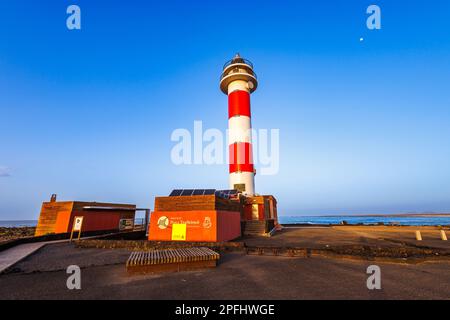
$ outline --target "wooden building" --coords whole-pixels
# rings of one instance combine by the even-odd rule
[[[167,241],[184,241],[219,242],[233,240],[244,234],[251,235],[261,235],[268,234],[278,226],[277,209],[277,201],[272,195],[254,196],[246,196],[234,190],[217,191],[213,189],[189,189],[185,190],[174,190],[169,197],[155,197],[155,209],[151,215],[148,240]],[[174,228],[182,228],[182,236]]]
[[[113,231],[119,231],[121,226],[129,226],[134,224],[136,206],[127,204],[118,204],[91,202],[69,201],[56,201],[56,197],[52,196],[51,202],[43,202],[35,234],[37,236],[52,234],[70,233],[72,228],[75,217],[83,217],[82,232]]]
[[[233,201],[229,199],[225,199],[213,193],[214,194],[208,194],[181,196],[155,197],[155,210],[151,213],[149,236],[149,240],[166,241],[220,242],[232,240],[241,236],[241,223],[240,206],[239,201]]]

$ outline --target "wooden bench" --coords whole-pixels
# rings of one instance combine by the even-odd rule
[[[205,247],[195,247],[191,248],[186,248],[148,251],[132,252],[126,263],[127,272],[130,274],[140,274],[162,272],[171,272],[188,271],[216,267],[218,261],[220,256],[217,252]]]

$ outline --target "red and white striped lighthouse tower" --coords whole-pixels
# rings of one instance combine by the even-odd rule
[[[230,162],[229,167],[230,174],[229,179],[230,189],[235,189],[243,192],[244,194],[251,195],[255,195],[254,178],[256,173],[253,162],[252,146],[251,123],[250,94],[254,92],[258,85],[257,77],[253,70],[253,66],[251,62],[242,58],[237,53],[235,57],[224,65],[220,83],[220,87],[223,93],[228,95],[229,132],[228,133]]]

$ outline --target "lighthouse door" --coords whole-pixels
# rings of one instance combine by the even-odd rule
[[[252,220],[259,220],[259,208],[258,204],[252,204]]]

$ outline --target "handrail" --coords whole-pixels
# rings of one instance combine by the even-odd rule
[[[273,234],[277,231],[277,227],[279,226],[275,226],[272,230],[265,234],[269,237],[273,236]]]

